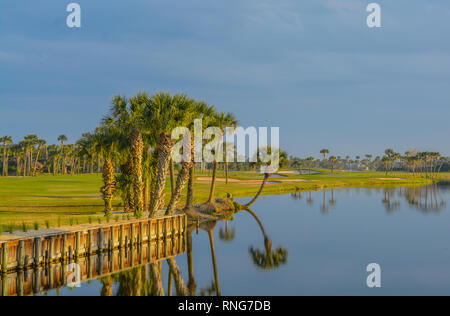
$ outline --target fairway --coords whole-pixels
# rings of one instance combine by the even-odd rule
[[[18,228],[24,223],[31,224],[37,222],[42,228],[47,220],[52,227],[58,224],[68,224],[70,220],[81,223],[89,221],[87,217],[104,212],[104,204],[100,192],[102,180],[100,175],[92,174],[93,175],[59,176],[44,175],[33,177],[0,177],[0,224],[5,225],[13,224]],[[332,174],[328,171],[322,170],[322,174],[310,175],[300,175],[292,174],[274,175],[265,188],[263,194],[280,194],[298,191],[315,190],[334,187],[353,186],[380,186],[404,184],[413,185],[427,184],[428,180],[409,177],[407,174],[394,174],[387,176],[381,172],[336,172]],[[226,185],[223,172],[219,171],[217,185],[217,198],[224,198],[228,192],[235,197],[251,197],[258,191],[262,177],[258,172],[229,172],[230,181]],[[202,203],[207,199],[210,187],[209,181],[211,174],[207,172],[197,172],[195,186],[195,203]],[[122,202],[119,196],[114,196],[114,211],[123,211]],[[166,202],[170,197],[170,181],[167,181],[165,198]],[[442,177],[448,177],[447,173]]]

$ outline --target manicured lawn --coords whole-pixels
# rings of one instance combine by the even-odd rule
[[[103,211],[103,202],[99,191],[102,184],[101,175],[60,176],[42,175],[37,177],[20,178],[12,177],[4,178],[0,176],[0,224],[4,225],[13,224],[19,226],[24,222],[31,224],[38,221],[42,228],[46,220],[50,221],[51,226],[55,226],[59,222],[67,225],[72,218],[81,223],[87,221],[89,216]],[[271,178],[269,183],[264,190],[264,194],[278,194],[292,192],[300,190],[318,190],[329,187],[355,186],[374,186],[406,184],[411,185],[427,184],[427,180],[411,178],[408,174],[394,174],[387,176],[383,173],[377,172],[336,172],[332,174],[326,171],[321,174],[315,175],[302,175],[290,174]],[[260,174],[252,172],[229,172],[230,183],[226,184],[221,179],[217,182],[216,197],[225,197],[227,192],[236,197],[251,197],[258,191],[262,177]],[[202,173],[196,172],[195,203],[201,203],[207,200],[209,193],[210,183],[208,178],[211,174],[207,172]],[[121,210],[121,200],[117,196],[114,201],[115,210]],[[224,178],[224,173],[221,169],[218,174],[218,178]],[[167,193],[171,182],[167,181]],[[166,199],[171,197],[166,193]],[[447,173],[445,177],[450,178]]]

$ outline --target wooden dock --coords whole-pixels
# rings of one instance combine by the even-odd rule
[[[146,244],[152,245],[154,243],[158,244],[162,241],[175,240],[184,240],[188,218],[183,214],[176,214],[172,216],[165,216],[149,219],[133,220],[111,224],[99,225],[86,225],[81,228],[62,230],[52,233],[30,237],[17,238],[0,242],[0,266],[2,275],[14,272],[18,272],[29,269],[37,269],[58,262],[65,263],[96,254],[108,253],[118,249],[124,249]]]
[[[186,252],[185,234],[177,235],[169,239],[154,240],[149,243],[142,243],[133,247],[117,249],[111,252],[105,252],[77,258],[75,262],[79,268],[79,282],[83,283],[88,281],[95,280],[109,276],[152,263],[160,262]],[[12,272],[6,274],[2,274],[0,280],[0,296],[25,296],[38,295],[53,290],[69,286],[69,282],[78,281],[69,277],[69,275],[74,275],[74,268],[69,262],[61,261],[27,270]]]

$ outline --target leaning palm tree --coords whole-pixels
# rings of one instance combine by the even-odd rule
[[[170,258],[166,260],[169,266],[170,272],[174,279],[175,283],[176,290],[177,296],[189,296],[189,292],[187,287],[186,286],[184,281],[181,276],[181,273],[177,264],[174,258]]]
[[[46,141],[42,139],[38,139],[37,142],[38,147],[37,152],[35,159],[35,161],[33,169],[33,176],[37,176],[36,175],[38,164],[39,158],[41,151],[45,146],[46,145]]]
[[[8,144],[12,144],[12,137],[10,136],[5,136],[0,138],[0,143],[2,143],[3,147],[3,173],[2,171],[3,176],[8,176],[8,159],[7,148]]]
[[[163,204],[165,186],[172,150],[175,143],[171,137],[171,133],[174,128],[185,125],[186,122],[190,115],[188,110],[191,105],[191,101],[186,95],[178,94],[173,96],[164,92],[160,92],[152,97],[145,109],[145,118],[147,125],[152,127],[152,134],[157,136],[156,146],[157,148],[157,166],[156,179],[154,179],[155,186],[152,190],[154,193],[151,203],[149,216],[153,217]]]
[[[271,172],[270,167],[267,167],[262,183],[259,190],[252,200],[243,207],[247,208],[254,204],[260,196],[261,195],[266,184],[271,175]],[[276,153],[278,150],[278,156],[280,156],[280,149],[276,148],[272,148],[269,146],[265,147],[267,148],[262,148],[256,153],[257,157],[257,164],[261,165],[268,164],[267,162],[263,162],[262,159],[262,153],[266,153],[268,155],[273,156],[273,153],[276,157]]]

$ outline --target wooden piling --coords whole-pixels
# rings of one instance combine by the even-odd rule
[[[18,270],[20,271],[24,269],[25,267],[25,242],[24,240],[20,240],[19,242],[18,257]]]
[[[76,232],[76,239],[75,254],[75,258],[76,258],[80,257],[81,251],[81,232]]]
[[[120,224],[120,229],[119,244],[119,248],[123,248],[124,247],[125,239],[125,228],[123,224],[121,226]]]
[[[8,245],[7,243],[3,243],[2,248],[2,264],[1,269],[2,273],[7,273],[8,269]]]
[[[39,267],[41,263],[40,246],[41,248],[41,238],[37,237],[34,241],[35,245],[35,250],[34,261],[35,267]]]

